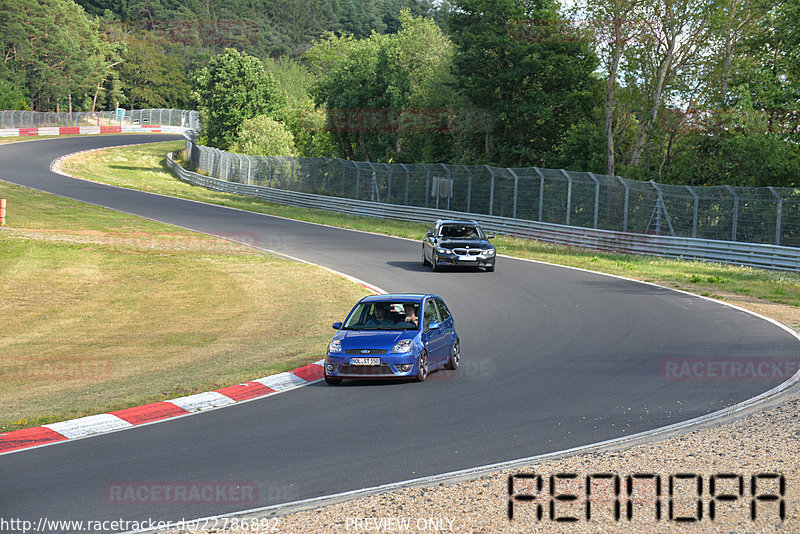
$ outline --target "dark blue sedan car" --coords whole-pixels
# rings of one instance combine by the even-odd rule
[[[327,384],[340,384],[343,379],[412,379],[423,382],[429,373],[441,367],[453,370],[459,366],[460,345],[451,312],[441,298],[434,294],[385,294],[365,297],[356,304],[343,323],[334,323],[332,327],[338,330],[329,344],[326,355],[324,374]]]

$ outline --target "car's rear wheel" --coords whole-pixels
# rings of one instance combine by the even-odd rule
[[[326,376],[325,377],[325,382],[330,385],[338,385],[342,383],[342,379],[340,378],[334,378]]]
[[[457,369],[460,362],[460,341],[456,337],[451,348],[451,353],[450,358],[445,368],[449,370],[453,370]]]
[[[426,351],[422,351],[419,357],[416,378],[416,382],[423,382],[427,378],[428,372],[428,356]]]
[[[425,255],[425,251],[423,246],[422,253],[422,264],[423,266],[427,266],[429,263]]]

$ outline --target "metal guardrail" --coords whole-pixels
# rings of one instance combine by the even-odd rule
[[[782,187],[681,186],[633,180],[591,173],[534,167],[503,168],[486,165],[452,165],[440,163],[396,164],[354,161],[325,157],[310,158],[242,155],[187,142],[187,157],[201,173],[229,181],[346,198],[425,208],[432,208],[602,230],[800,247],[800,188]]]
[[[306,193],[257,185],[238,183],[206,176],[186,170],[174,160],[173,153],[167,156],[167,164],[180,180],[216,191],[258,198],[272,202],[306,208],[323,209],[352,215],[428,223],[440,218],[464,218],[477,220],[486,230],[509,235],[527,237],[550,243],[608,251],[723,263],[775,270],[800,271],[800,249],[783,246],[631,233],[569,226],[519,219],[439,209],[400,205]]]

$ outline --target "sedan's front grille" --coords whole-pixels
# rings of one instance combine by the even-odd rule
[[[469,255],[476,256],[481,254],[481,249],[474,249],[458,248],[454,248],[453,250],[452,248],[454,254],[461,255]]]
[[[347,375],[371,377],[378,376],[394,376],[394,374],[390,367],[384,362],[381,366],[367,366],[344,364],[341,367],[339,371],[339,375]]]
[[[345,354],[352,355],[364,355],[387,354],[388,350],[378,349],[345,349]]]

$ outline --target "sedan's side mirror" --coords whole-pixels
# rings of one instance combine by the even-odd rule
[[[342,325],[342,323],[340,322],[334,322],[332,326],[333,329],[337,329],[337,330],[341,329]]]
[[[495,234],[491,233],[489,233],[488,235],[487,233],[487,238],[490,239],[491,239],[495,238]]]
[[[434,234],[431,232],[427,232],[426,235],[427,238],[433,237]]]

